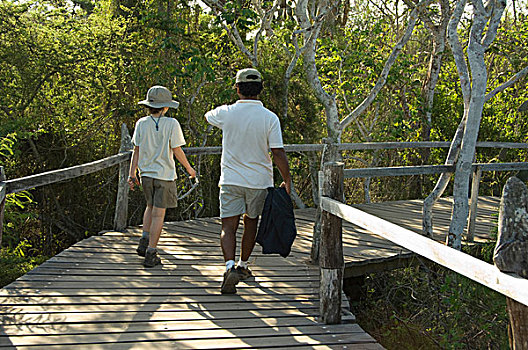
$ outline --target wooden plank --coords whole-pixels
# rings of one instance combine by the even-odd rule
[[[105,333],[112,333],[167,332],[176,331],[185,332],[191,330],[209,330],[228,329],[233,331],[237,331],[241,329],[253,329],[269,327],[304,327],[309,326],[313,328],[317,327],[322,328],[314,319],[309,317],[305,318],[295,317],[283,317],[279,318],[256,318],[244,320],[244,323],[233,323],[233,320],[218,320],[214,319],[200,320],[133,322],[135,323],[107,323],[61,324],[53,327],[49,327],[49,331],[43,329],[37,325],[28,325],[4,326],[4,331],[12,336],[65,335],[87,335]],[[357,333],[361,332],[361,328],[356,324],[351,324],[340,327],[351,333]],[[0,337],[0,346],[4,345],[7,339]],[[323,329],[329,330],[325,326]]]
[[[134,304],[148,304],[195,303],[227,303],[244,301],[251,302],[265,302],[318,301],[318,293],[306,294],[280,294],[270,295],[266,294],[256,295],[208,295],[188,296],[184,295],[162,296],[141,295],[121,296],[117,299],[113,296],[54,296],[36,297],[14,296],[0,297],[1,307],[22,305],[26,306],[39,305],[85,305],[96,304],[101,306],[119,304],[117,305]]]
[[[169,311],[157,311],[153,312],[149,311],[109,312],[73,313],[25,314],[13,314],[0,316],[3,325],[15,325],[26,324],[39,325],[61,323],[84,323],[88,322],[92,323],[97,322],[101,323],[116,322],[136,322],[159,321],[190,320],[204,320],[212,318],[217,319],[233,319],[242,321],[246,319],[266,317],[289,317],[293,316],[310,317],[316,317],[318,313],[318,307],[304,307],[301,309],[293,308],[279,309],[259,309],[235,311],[221,311],[207,312],[207,310]]]
[[[100,349],[103,345],[107,345],[110,349],[145,349],[145,347],[149,347],[157,349],[172,349],[176,348],[181,349],[242,349],[255,348],[259,349],[274,348],[287,348],[299,346],[329,344],[330,345],[353,344],[370,344],[375,343],[374,339],[365,333],[351,334],[336,334],[320,333],[303,335],[301,334],[281,334],[276,331],[269,333],[264,333],[260,336],[247,336],[242,338],[242,336],[235,334],[228,338],[210,339],[167,338],[151,340],[146,336],[137,342],[131,341],[116,342],[114,338],[104,342],[83,344],[83,349]],[[52,345],[41,344],[47,349],[67,349],[76,344]],[[30,347],[22,346],[17,346],[17,349],[25,349]]]
[[[4,296],[38,297],[57,296],[64,296],[68,297],[73,296],[131,296],[145,294],[148,290],[148,295],[155,296],[170,296],[185,295],[189,296],[204,295],[219,295],[219,285],[215,288],[187,288],[173,289],[155,288],[151,289],[143,288],[112,289],[102,288],[90,288],[80,289],[70,288],[66,289],[62,288],[51,289],[19,288],[6,288],[0,289],[0,298]],[[259,295],[271,293],[274,294],[284,294],[289,293],[293,294],[318,293],[318,288],[314,288],[302,287],[303,288],[288,286],[290,287],[270,287],[263,289],[257,287],[253,288],[242,288],[236,293],[239,295]]]
[[[288,327],[289,326],[231,329],[229,330],[219,328],[211,329],[189,329],[184,332],[177,330],[169,330],[150,332],[135,332],[113,333],[93,334],[22,336],[10,337],[9,341],[18,346],[28,346],[48,343],[58,345],[63,344],[68,345],[73,344],[77,345],[95,343],[107,343],[150,342],[159,340],[164,341],[171,340],[176,341],[195,340],[199,339],[203,341],[207,339],[214,341],[220,344],[224,343],[228,344],[235,338],[244,338],[242,339],[254,338],[296,336],[301,336],[310,337],[315,344],[320,343],[319,339],[322,337],[327,338],[330,332],[319,325],[308,325],[306,326]],[[363,343],[367,342],[375,342],[372,337],[368,336],[361,328],[338,325],[332,329],[330,336],[347,336],[349,342]],[[0,345],[6,345],[6,339],[0,338]]]
[[[454,166],[450,165],[428,165],[424,166],[415,166],[393,167],[383,167],[367,168],[347,169],[344,170],[344,177],[347,178],[370,177],[400,176],[419,175],[424,175],[444,173],[450,173],[454,172]]]
[[[323,209],[332,212],[333,214],[367,229],[403,247],[442,265],[517,301],[528,306],[528,281],[518,276],[502,273],[494,266],[478,259],[413,232],[357,209],[325,197],[321,203]]]
[[[201,281],[184,281],[178,280],[157,282],[153,281],[145,282],[128,281],[124,282],[107,282],[99,281],[95,283],[92,281],[62,281],[59,279],[56,281],[42,282],[38,281],[18,280],[10,284],[6,289],[23,289],[32,288],[41,290],[46,289],[84,289],[88,287],[92,289],[127,289],[131,288],[142,289],[151,289],[155,288],[172,289],[212,288],[218,286],[219,282],[213,280]],[[282,281],[270,281],[266,282],[262,281],[248,282],[244,281],[239,288],[244,288],[252,286],[262,288],[286,288],[290,287],[294,288],[313,287],[318,286],[318,281],[314,280],[288,281],[280,280]]]
[[[228,311],[249,311],[255,309],[263,310],[270,309],[304,309],[315,308],[319,306],[319,300],[299,300],[273,301],[269,302],[265,301],[249,301],[240,299],[236,301],[224,302],[215,301],[195,303],[197,302],[181,303],[146,303],[126,304],[116,303],[103,305],[98,303],[67,305],[62,304],[56,305],[51,304],[39,305],[18,305],[12,306],[0,305],[0,317],[15,313],[20,315],[25,314],[40,314],[44,315],[53,314],[76,313],[83,313],[104,312],[108,313],[133,312],[174,312],[195,311],[199,308],[207,312]]]
[[[273,327],[282,326],[306,326],[319,324],[314,318],[308,317],[304,318],[293,316],[289,317],[273,317],[253,318],[245,319],[243,323],[233,323],[232,319],[185,320],[136,322],[130,323],[124,322],[102,323],[70,323],[58,324],[53,327],[42,328],[37,325],[2,325],[4,332],[11,335],[36,335],[59,334],[65,335],[70,334],[77,334],[81,333],[85,334],[105,332],[140,332],[177,330],[184,331],[189,330],[227,328],[233,329],[246,328],[259,328],[265,326]],[[355,324],[350,324],[351,330],[358,326]]]

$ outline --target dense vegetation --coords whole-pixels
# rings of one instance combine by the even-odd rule
[[[506,312],[506,300],[501,294],[481,285],[425,259],[417,258],[413,267],[370,275],[365,278],[363,292],[352,305],[353,311],[363,328],[389,349],[508,349],[508,318]],[[479,246],[465,247],[465,251],[492,264],[492,254],[495,244],[491,242]]]
[[[0,0],[0,162],[9,179],[84,163],[117,153],[120,142],[120,127],[125,122],[131,130],[136,120],[145,113],[137,104],[152,84],[166,85],[182,105],[171,115],[180,121],[189,146],[220,145],[220,132],[207,127],[203,115],[210,108],[236,100],[232,86],[236,70],[253,64],[227,36],[223,23],[236,23],[246,45],[251,47],[260,18],[249,1],[224,1],[227,11],[216,17],[194,1],[76,0],[14,1]],[[116,189],[117,169],[113,168],[68,182],[7,196],[0,266],[18,266],[21,274],[46,256],[51,256],[79,240],[112,226]],[[450,140],[459,122],[463,108],[456,69],[448,48],[437,87],[431,125],[426,127],[424,89],[432,44],[431,34],[420,24],[390,72],[386,85],[366,112],[344,132],[342,142]],[[340,115],[345,116],[363,99],[373,85],[404,26],[406,10],[396,10],[385,4],[360,0],[343,2],[332,19],[327,21],[318,41],[317,62],[319,76],[325,89],[336,96]],[[291,38],[295,23],[285,2],[266,35],[261,36],[258,43],[258,66],[265,78],[264,104],[280,116],[285,143],[320,143],[326,132],[323,109],[308,82],[302,59],[297,62],[287,90],[283,79],[293,50]],[[506,13],[489,55],[489,89],[502,83],[528,64],[528,25],[526,4],[518,1],[516,11]],[[517,108],[528,98],[526,78],[485,105],[479,141],[527,142],[528,120]],[[217,215],[219,156],[203,156],[190,158],[203,176],[199,188],[168,214],[168,220]],[[444,163],[446,149],[435,149],[429,155],[415,150],[351,153],[345,155],[346,167],[430,164]],[[422,198],[432,189],[436,177],[372,179],[370,196],[373,201]],[[313,205],[312,182],[320,161],[320,153],[289,154],[296,188],[306,205]],[[526,151],[487,149],[477,151],[477,162],[501,162],[526,160]],[[485,173],[482,181],[481,195],[499,195],[509,173]],[[346,199],[350,202],[362,202],[365,196],[362,180],[349,180]],[[143,203],[141,193],[131,193],[130,224],[140,223]],[[184,192],[190,184],[182,177],[180,187]],[[282,113],[286,96],[288,112]]]

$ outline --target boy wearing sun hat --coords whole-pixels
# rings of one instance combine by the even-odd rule
[[[185,141],[179,122],[173,118],[165,117],[166,112],[171,108],[177,108],[179,103],[173,100],[171,92],[163,86],[152,86],[147,93],[147,98],[138,103],[147,107],[149,114],[137,121],[132,139],[134,146],[129,172],[128,183],[132,191],[139,182],[136,175],[138,169],[141,176],[141,182],[147,205],[143,218],[143,233],[137,249],[138,255],[145,257],[144,267],[152,267],[162,263],[157,250],[157,246],[163,225],[166,209],[177,206],[176,168],[174,157],[179,161],[193,179],[197,174],[189,163],[181,147]]]

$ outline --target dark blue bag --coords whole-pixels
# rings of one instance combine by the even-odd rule
[[[293,209],[293,205],[290,197],[284,188],[274,188],[270,187],[266,198],[261,219],[258,230],[256,240],[262,247],[263,254],[273,254],[277,253],[286,258],[289,254],[297,233]]]

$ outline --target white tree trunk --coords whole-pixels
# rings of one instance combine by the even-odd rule
[[[490,1],[486,9],[481,0],[471,0],[474,13],[467,52],[468,59],[471,70],[471,88],[466,123],[459,157],[456,166],[453,195],[454,199],[451,222],[446,243],[456,249],[461,249],[461,240],[468,214],[468,202],[469,182],[483,108],[486,99],[487,77],[487,70],[484,58],[485,51],[494,40],[505,6],[505,0]],[[461,59],[458,52],[454,51],[457,60]],[[466,72],[458,72],[462,76],[466,76]]]

